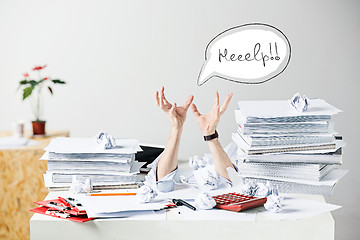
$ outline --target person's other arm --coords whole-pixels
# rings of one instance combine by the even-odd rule
[[[232,97],[232,93],[228,94],[222,107],[220,107],[219,102],[219,95],[216,90],[215,97],[215,101],[213,107],[208,114],[200,114],[195,104],[192,104],[191,107],[200,128],[204,136],[208,136],[214,134],[217,126],[219,122],[222,115],[226,110]],[[218,137],[207,142],[209,149],[214,161],[215,169],[219,175],[229,180],[229,176],[226,169],[229,167],[234,167],[229,158],[225,152],[218,139]]]

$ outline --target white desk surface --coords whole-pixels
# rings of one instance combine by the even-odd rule
[[[181,239],[203,239],[208,240],[217,239],[264,239],[289,240],[334,239],[335,223],[333,218],[330,212],[316,216],[300,220],[273,220],[257,214],[256,221],[220,221],[182,220],[182,216],[178,213],[177,209],[169,209],[166,213],[166,220],[126,220],[114,218],[110,219],[98,219],[83,223],[79,223],[38,214],[34,214],[30,220],[30,224],[31,240],[54,240],[87,239],[85,240],[138,239],[174,240]],[[319,195],[300,195],[296,195],[311,200],[325,202],[324,197]],[[68,192],[50,192],[45,199],[55,199],[59,196],[68,196]],[[179,167],[182,169],[189,169],[188,161],[179,161]]]
[[[169,209],[166,214],[166,220],[130,220],[126,221],[115,218],[109,219],[98,219],[83,223],[79,223],[38,214],[34,214],[30,220],[31,239],[36,240],[49,239],[53,240],[76,239],[84,239],[88,240],[97,239],[186,239],[271,239],[334,239],[334,220],[330,212],[301,220],[284,220],[280,221],[269,219],[257,214],[256,221],[218,221],[182,220],[180,215],[176,209]],[[68,196],[67,192],[50,192],[45,199],[54,199],[60,196]],[[324,197],[317,195],[299,195],[303,198],[325,202]]]

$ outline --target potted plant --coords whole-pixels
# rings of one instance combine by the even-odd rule
[[[27,73],[24,74],[24,79],[19,82],[20,85],[19,88],[23,88],[22,101],[32,96],[31,103],[33,112],[35,117],[35,121],[32,121],[33,133],[34,136],[45,135],[45,125],[46,121],[43,120],[41,115],[42,113],[42,104],[43,106],[42,97],[42,90],[47,89],[53,96],[53,85],[58,84],[65,84],[67,83],[59,79],[51,79],[48,77],[41,77],[41,70],[47,66],[46,65],[42,66],[35,66],[32,70],[37,73],[38,77],[38,81],[30,79],[30,75]]]

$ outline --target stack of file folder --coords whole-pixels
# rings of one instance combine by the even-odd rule
[[[141,150],[137,140],[133,139],[115,139],[117,147],[110,149],[102,149],[93,138],[71,138],[59,137],[52,140],[49,145],[45,148],[46,151],[40,160],[47,160],[48,170],[44,175],[45,185],[50,191],[61,190],[68,190],[72,182],[73,176],[77,176],[79,180],[89,178],[91,181],[94,189],[99,190],[125,188],[137,188],[143,177],[138,174],[140,167],[145,163],[135,161],[135,153]]]
[[[346,172],[337,168],[342,164],[342,137],[335,137],[334,125],[332,121],[334,115],[342,111],[320,99],[312,99],[307,111],[299,112],[286,100],[280,101],[242,101],[238,102],[239,109],[235,111],[238,132],[231,134],[236,148],[236,160],[240,174],[248,181],[265,182],[269,181],[278,185],[280,191],[285,192],[320,194],[330,195],[336,183]]]

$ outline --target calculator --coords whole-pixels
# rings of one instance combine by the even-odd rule
[[[258,207],[263,205],[267,200],[267,198],[258,198],[253,196],[245,195],[237,193],[233,192],[235,193],[220,194],[222,195],[213,196],[214,199],[216,203],[215,209],[216,208],[232,211],[237,212],[252,208]]]

